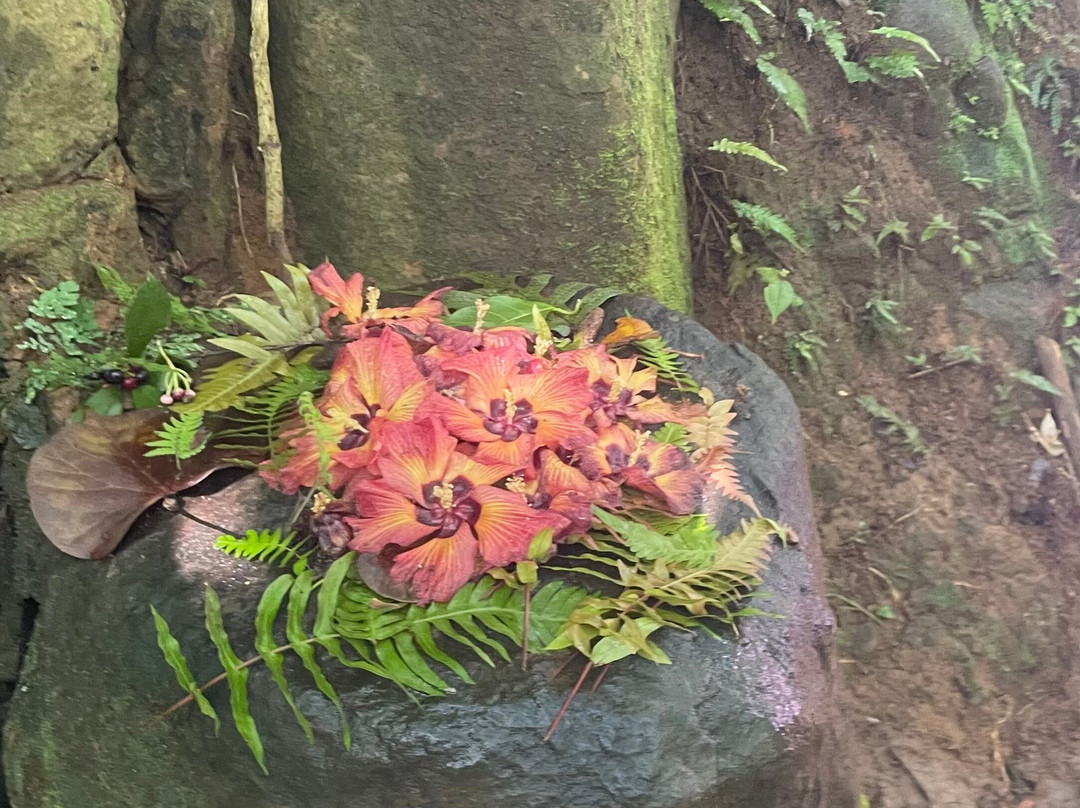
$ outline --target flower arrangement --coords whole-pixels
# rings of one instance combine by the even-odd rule
[[[442,695],[448,686],[434,664],[469,682],[470,674],[448,647],[493,665],[492,653],[509,660],[504,642],[521,647],[522,666],[531,654],[575,648],[587,661],[568,704],[591,671],[635,654],[663,665],[672,662],[651,636],[660,629],[694,630],[756,612],[737,603],[758,581],[774,537],[788,538],[783,527],[757,513],[733,469],[732,401],[718,401],[694,383],[676,352],[647,323],[627,316],[601,337],[602,310],[568,305],[565,287],[546,300],[537,292],[477,294],[440,289],[407,306],[387,307],[359,273],[344,280],[329,262],[313,270],[290,267],[291,286],[268,276],[278,304],[242,295],[230,311],[238,329],[206,341],[234,358],[203,372],[197,395],[187,394],[189,374],[166,359],[169,385],[182,372],[184,395],[172,395],[168,414],[142,415],[129,434],[115,429],[110,451],[131,461],[130,445],[145,464],[175,461],[172,478],[126,499],[132,512],[224,463],[250,464],[271,487],[299,499],[290,524],[219,536],[221,551],[285,568],[267,588],[257,609],[255,655],[242,663],[230,644],[215,592],[206,589],[206,624],[225,672],[198,687],[164,618],[154,611],[160,646],[187,695],[169,711],[191,702],[218,721],[204,691],[219,680],[229,683],[234,722],[262,766],[264,751],[247,704],[247,667],[263,661],[307,734],[311,732],[283,673],[283,654],[296,653],[318,687],[341,710],[340,700],[316,659],[316,647],[343,664],[395,681],[414,697]],[[701,511],[707,489],[744,503],[756,515],[722,537]],[[30,487],[39,521],[49,534],[52,511],[62,511],[70,481],[37,481],[32,466]],[[101,446],[63,432],[34,459],[39,471],[48,465],[51,452],[62,452],[69,467]],[[275,622],[284,606],[286,642],[275,639]],[[314,596],[313,626],[303,621]],[[78,428],[104,429],[97,420]]]

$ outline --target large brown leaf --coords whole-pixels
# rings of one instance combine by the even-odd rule
[[[178,470],[174,457],[144,457],[145,445],[170,414],[157,410],[135,410],[107,418],[88,413],[82,423],[65,426],[34,454],[29,466],[27,485],[33,515],[47,538],[66,554],[81,558],[102,559],[116,547],[139,515],[156,501],[196,484],[215,470],[227,466],[226,457],[238,454],[209,448],[182,464]]]

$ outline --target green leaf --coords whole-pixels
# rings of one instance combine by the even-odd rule
[[[173,670],[176,676],[178,684],[194,699],[202,714],[213,720],[216,734],[220,731],[220,719],[208,700],[199,689],[181,649],[178,641],[173,636],[167,623],[151,604],[150,609],[154,619],[157,637],[157,641],[166,661]]]
[[[317,663],[314,650],[304,628],[304,616],[314,583],[312,570],[307,569],[297,575],[289,594],[289,601],[287,609],[286,635],[291,648],[300,658],[302,663],[313,679],[317,688],[331,701],[338,711],[342,725],[343,741],[346,748],[351,747],[351,736],[347,718],[339,697]]]
[[[1025,369],[1014,370],[1009,372],[1008,376],[1041,391],[1060,397],[1062,393],[1054,384],[1044,377]]]
[[[791,283],[783,279],[767,284],[763,293],[765,302],[770,314],[773,323],[775,324],[779,316],[796,302],[798,298]]]
[[[718,535],[702,516],[700,520],[675,520],[670,526],[672,532],[660,532],[640,523],[625,519],[594,505],[593,516],[621,537],[637,558],[648,560],[661,559],[669,563],[681,563],[696,567],[708,566],[715,552]]]
[[[485,299],[490,308],[484,318],[483,325],[487,328],[506,326],[518,326],[534,332],[533,311],[534,305],[542,315],[551,312],[565,315],[572,314],[577,310],[563,309],[550,304],[502,295],[496,295]],[[476,320],[475,304],[460,309],[443,318],[443,322],[447,325],[458,327],[474,327]]]
[[[219,659],[224,669],[230,693],[230,705],[233,719],[237,730],[248,746],[264,774],[268,774],[265,764],[263,746],[253,718],[250,713],[247,691],[248,670],[244,667],[232,648],[223,623],[219,599],[216,593],[211,587],[207,586],[205,592],[206,629],[218,652]]]
[[[922,48],[937,62],[942,62],[941,58],[931,46],[927,39],[913,32],[903,29],[886,26],[871,30],[869,33],[879,35],[888,38],[900,39],[917,45]]]
[[[756,65],[782,101],[797,115],[807,133],[811,133],[812,129],[808,116],[805,95],[801,86],[786,70],[774,64],[768,55],[757,57]]]
[[[881,242],[890,236],[895,235],[904,244],[910,244],[910,235],[908,222],[896,219],[893,219],[886,223],[878,234],[875,242],[875,246],[880,246]]]
[[[141,358],[152,338],[167,327],[172,319],[172,307],[170,295],[161,282],[154,278],[148,278],[146,282],[139,287],[127,310],[125,317],[125,331],[128,357]]]
[[[674,422],[666,422],[659,428],[652,432],[653,439],[661,443],[665,443],[677,446],[684,450],[688,449],[688,433],[686,427],[681,424]]]
[[[275,579],[264,591],[257,608],[255,620],[256,636],[254,643],[255,649],[261,656],[280,691],[310,743],[314,742],[313,732],[310,724],[297,705],[289,687],[284,672],[284,657],[277,649],[278,645],[273,636],[273,626],[285,596],[290,589],[294,580],[293,575],[285,574]]]
[[[761,45],[761,38],[752,19],[745,11],[740,0],[701,0],[703,6],[713,12],[720,22],[733,22],[739,26],[755,45]],[[759,7],[761,3],[753,3]]]
[[[269,383],[277,375],[287,375],[290,371],[290,366],[280,355],[271,354],[265,359],[237,358],[207,372],[199,387],[199,397],[191,403],[176,405],[173,410],[180,412],[199,410],[207,412],[215,412],[242,404],[243,394]]]
[[[294,574],[300,574],[307,566],[307,559],[313,550],[304,550],[306,543],[305,539],[296,540],[296,532],[291,532],[282,538],[282,531],[280,527],[272,531],[265,529],[259,532],[249,529],[244,537],[240,538],[230,535],[219,535],[215,542],[215,548],[235,558],[261,562],[282,567],[292,563]]]
[[[274,356],[269,350],[257,344],[254,337],[221,337],[209,339],[209,343],[215,346],[248,358],[265,361]]]
[[[112,386],[107,386],[101,388],[86,400],[85,406],[97,414],[106,416],[119,415],[123,410],[123,395],[119,388]]]
[[[784,217],[764,205],[753,204],[739,200],[731,200],[731,204],[738,215],[749,223],[753,228],[764,236],[773,233],[780,236],[799,252],[805,251],[801,244],[799,243],[794,231]]]
[[[156,440],[145,443],[149,450],[144,453],[144,457],[168,456],[175,457],[178,462],[196,456],[206,447],[209,435],[203,434],[203,412],[186,412],[172,418],[155,431]]]
[[[713,143],[708,150],[733,155],[742,155],[751,157],[767,164],[778,170],[786,173],[788,169],[774,159],[764,150],[750,143],[741,141],[737,142],[724,138]]]

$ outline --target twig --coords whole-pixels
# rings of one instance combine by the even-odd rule
[[[544,744],[548,742],[561,721],[570,705],[582,686],[586,677],[593,667],[593,663],[590,660],[583,670],[576,683],[549,727],[543,739]]]
[[[162,502],[162,506],[168,511],[188,519],[224,535],[237,536],[243,535],[245,533],[233,531],[216,524],[203,519],[186,510],[181,504],[178,498],[174,497],[166,497]]]
[[[524,591],[523,623],[522,642],[522,653],[521,666],[523,671],[527,669],[529,640],[530,626],[531,584],[525,584]]]
[[[939,366],[932,367],[921,370],[908,375],[907,378],[912,379],[918,378],[940,371],[959,365],[972,362],[972,360],[966,357],[947,362]]]
[[[862,605],[850,598],[838,593],[827,593],[825,597],[839,600],[848,606],[863,614],[872,620],[876,624],[883,627],[881,620]]]
[[[252,0],[250,54],[258,120],[259,148],[263,157],[267,235],[269,247],[286,263],[293,263],[285,236],[285,198],[281,157],[281,142],[276,120],[268,54],[269,30],[268,0]]]
[[[242,200],[237,171],[235,163],[232,163],[232,174],[233,178],[237,204],[239,226],[241,235],[246,251],[250,257],[253,253],[246,232]]]
[[[609,665],[605,665],[594,681],[593,685],[590,689],[590,692],[595,692],[603,680],[611,666]]]

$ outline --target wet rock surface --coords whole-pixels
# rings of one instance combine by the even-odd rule
[[[552,679],[564,655],[536,657],[525,674],[516,665],[470,666],[478,684],[416,707],[397,688],[363,674],[325,666],[342,697],[353,735],[352,750],[342,748],[336,710],[310,684],[303,671],[289,669],[289,679],[317,737],[309,747],[265,670],[255,666],[250,681],[252,708],[266,747],[270,777],[261,776],[231,725],[215,740],[210,725],[190,707],[159,722],[155,716],[179,697],[172,674],[158,653],[148,606],[152,602],[169,622],[201,682],[220,670],[201,620],[202,588],[209,583],[221,594],[226,624],[240,653],[250,648],[251,616],[268,574],[262,567],[230,559],[212,548],[214,532],[156,509],[144,516],[112,558],[98,563],[62,558],[21,520],[14,550],[37,555],[39,574],[20,583],[41,604],[4,732],[3,761],[13,808],[193,808],[197,806],[324,808],[362,804],[391,808],[479,805],[767,808],[848,805],[838,753],[830,615],[823,596],[820,552],[812,518],[797,409],[782,382],[745,347],[720,343],[698,324],[646,300],[618,297],[609,310],[648,318],[678,349],[705,356],[687,361],[693,374],[720,396],[736,398],[739,474],[764,513],[791,525],[801,537],[798,546],[777,548],[765,577],[766,609],[781,616],[745,619],[738,640],[670,632],[657,638],[675,664],[661,667],[635,658],[614,666],[598,690],[580,694],[549,745],[540,738],[580,672],[577,662]],[[286,516],[292,504],[251,477],[215,493],[201,493],[186,500],[191,512],[234,529],[272,524]],[[728,503],[718,507],[721,523],[729,528],[742,513]],[[219,687],[209,692],[218,711],[228,715],[227,694]]]

